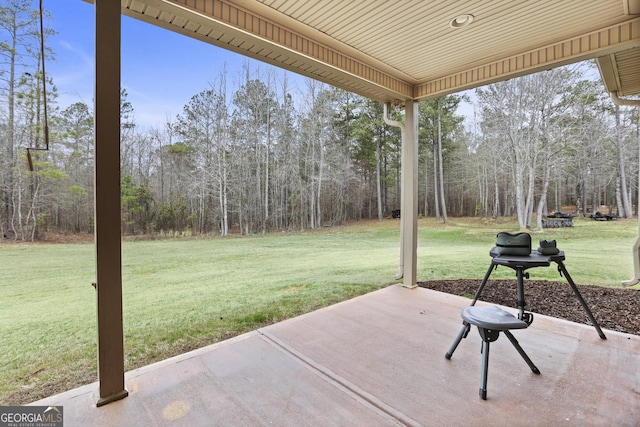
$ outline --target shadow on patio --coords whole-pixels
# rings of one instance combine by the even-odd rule
[[[129,397],[96,409],[93,403],[96,383],[38,401],[35,405],[63,405],[65,426],[137,425],[242,426],[264,425],[315,426],[383,426],[387,425],[466,426],[497,425],[637,426],[640,421],[640,337],[606,330],[608,340],[601,340],[593,327],[538,315],[530,328],[513,333],[542,373],[535,376],[504,336],[492,345],[488,379],[488,400],[482,401],[478,395],[481,364],[480,339],[474,327],[449,361],[443,357],[461,327],[460,311],[470,300],[422,288],[409,289],[396,285],[127,373],[126,382]]]

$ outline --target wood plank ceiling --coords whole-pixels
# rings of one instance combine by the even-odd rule
[[[410,99],[419,100],[442,95],[591,58],[604,58],[600,63],[603,76],[609,75],[607,87],[621,95],[640,94],[640,0],[559,0],[445,1],[423,0],[325,0],[316,2],[296,0],[122,0],[122,13],[283,68],[383,102]],[[449,22],[462,14],[469,14],[473,17],[470,25],[454,28]]]

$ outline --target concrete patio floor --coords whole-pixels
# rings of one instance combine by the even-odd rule
[[[606,330],[607,340],[601,340],[593,327],[538,315],[529,329],[512,332],[542,373],[535,376],[504,336],[491,345],[487,401],[478,397],[481,363],[480,338],[474,327],[449,361],[443,357],[461,327],[460,310],[469,304],[468,299],[421,288],[411,289],[393,286],[127,373],[125,378],[129,397],[96,409],[94,402],[97,384],[88,385],[32,403],[36,405],[64,406],[64,426],[370,426],[404,425],[449,426],[640,426],[640,337]]]

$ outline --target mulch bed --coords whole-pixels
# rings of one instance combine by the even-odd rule
[[[577,284],[578,289],[592,312],[595,318],[602,328],[636,335],[640,335],[640,289],[608,288],[600,286]],[[525,290],[526,310],[530,312],[560,318],[579,323],[592,325],[569,285],[565,282],[555,282],[539,280],[525,280]],[[480,300],[491,303],[513,307],[517,307],[516,281],[507,279],[495,280],[490,279],[483,290]],[[481,279],[460,279],[456,280],[437,280],[418,282],[418,286],[452,294],[472,298],[480,283]]]

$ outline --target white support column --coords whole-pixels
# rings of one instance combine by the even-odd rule
[[[121,8],[120,1],[108,0],[95,0],[96,35],[95,82],[95,240],[96,247],[98,352],[99,395],[95,405],[100,406],[125,397],[129,394],[124,387],[124,367],[122,301],[121,250],[120,213],[120,68]]]
[[[390,116],[392,108],[391,103],[385,103],[383,106],[383,118],[386,124],[393,127],[399,128],[401,133],[401,145],[405,137],[404,127],[405,127],[403,122],[392,120]],[[403,253],[404,249],[403,237],[404,229],[404,217],[401,213],[400,218],[400,246],[399,269],[398,273],[393,277],[396,280],[403,278],[404,272],[404,265],[403,267],[404,257]],[[402,183],[401,185],[400,204],[401,210],[404,209],[403,202],[405,197],[403,193],[404,188]],[[401,164],[405,164],[404,154],[404,150],[401,153]]]
[[[401,215],[404,220],[402,226],[403,239],[402,240],[403,248],[402,252],[404,273],[403,278],[403,287],[416,288],[417,266],[417,218],[418,196],[418,102],[411,100],[405,100],[405,119],[402,146],[402,163],[401,167],[403,195]]]

